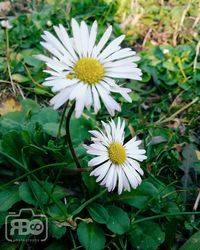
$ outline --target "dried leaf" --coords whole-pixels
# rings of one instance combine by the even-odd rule
[[[3,100],[0,104],[0,115],[3,115],[7,113],[17,111],[21,111],[21,104],[13,97],[7,97],[7,98]]]
[[[196,152],[197,159],[200,160],[200,151],[196,150],[195,152]]]
[[[11,5],[10,1],[3,1],[5,2],[1,2],[0,5],[0,16],[6,16],[6,13],[10,11],[11,9]]]

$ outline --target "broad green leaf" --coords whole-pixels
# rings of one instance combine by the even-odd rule
[[[96,179],[92,176],[90,176],[90,173],[86,172],[84,173],[82,173],[82,179],[88,190],[88,192],[92,195],[93,193],[94,195],[96,191],[97,193],[97,189],[99,188],[99,186],[96,182]],[[86,164],[82,164],[83,167]]]
[[[31,118],[31,122],[32,122],[36,123],[37,122],[43,125],[43,124],[50,123],[59,123],[59,117],[58,112],[54,110],[50,107],[45,107],[41,109],[38,113],[34,114]]]
[[[130,224],[130,220],[127,213],[125,211],[118,207],[114,206],[110,206],[106,208],[107,212],[108,210],[109,218],[106,224],[106,225],[108,228],[108,229],[117,234],[123,234],[129,230]]]
[[[0,202],[1,200],[0,207],[0,212],[5,211],[6,211],[11,208],[14,204],[21,200],[20,196],[19,195],[19,191],[18,186],[12,186],[6,189],[7,190],[0,191]]]
[[[53,222],[49,222],[48,227],[49,232],[52,236],[53,237],[57,239],[60,239],[66,232],[66,227],[59,227]]]
[[[131,192],[125,192],[121,194],[123,195],[118,196],[117,200],[137,208],[139,209],[144,207],[150,198],[157,195],[159,191],[153,184],[148,181],[143,181],[139,187],[135,190],[131,190]]]
[[[52,243],[47,247],[43,250],[66,250],[66,246],[64,245],[66,243],[63,243],[63,245],[62,246],[60,242],[54,242]]]
[[[194,234],[183,244],[179,250],[195,250],[200,249],[200,231],[199,231]]]
[[[0,245],[1,249],[2,250],[13,250],[17,249],[18,246],[17,243],[12,243],[14,242],[10,243],[6,242],[8,243],[3,243]]]
[[[31,143],[30,138],[29,132],[25,130],[17,131],[13,130],[8,132],[2,136],[2,148],[5,153],[11,156],[17,160],[21,162],[23,162],[22,152],[22,148],[27,145]]]
[[[24,118],[24,114],[21,112],[10,112],[12,113],[7,113],[7,114],[0,118],[0,133],[3,134],[13,129],[14,130],[19,130],[21,129],[23,125],[25,120]]]
[[[152,221],[145,221],[147,222],[142,222],[134,225],[134,229],[131,232],[129,236],[129,240],[133,248],[134,247],[135,249],[146,250],[157,250],[160,245],[164,242],[165,237],[165,233],[163,232],[162,231],[159,225]]]
[[[88,209],[89,212],[91,217],[92,217],[92,219],[101,224],[106,224],[109,218],[109,215],[107,211],[102,205],[95,203],[93,203]]]
[[[22,104],[22,111],[27,114],[31,113],[35,113],[39,111],[40,109],[40,105],[36,102],[30,99],[26,99],[24,100],[23,100],[21,104]]]
[[[2,228],[2,227],[5,223],[5,219],[8,214],[7,211],[3,211],[5,212],[0,212],[0,228]]]
[[[51,183],[46,182],[42,182],[42,186],[37,183],[38,182],[32,181],[30,186],[28,182],[25,182],[20,185],[19,190],[19,194],[22,200],[29,204],[36,205],[38,201],[39,204],[46,204],[49,199],[49,197],[45,190],[51,191],[53,187],[53,184]],[[64,188],[60,187],[61,186],[56,186],[53,193],[51,195],[56,199],[60,199],[66,196],[66,192],[65,192]],[[50,202],[52,202],[52,201],[50,198]],[[32,185],[33,191],[31,188]],[[33,193],[34,191],[34,195]]]
[[[104,249],[105,242],[105,238],[104,233],[99,225],[95,223],[90,223],[80,222],[80,223],[77,230],[78,238],[83,247],[87,250],[99,250]]]
[[[59,123],[47,123],[45,124],[44,124],[43,128],[45,132],[53,137],[57,137],[58,132],[59,128]],[[63,136],[67,133],[65,132],[64,128],[61,129],[61,134],[59,135]]]
[[[93,122],[90,120],[83,117],[77,119],[73,116],[70,122],[70,126],[71,136],[73,140],[73,141],[76,145],[83,144],[84,142],[84,140],[88,139],[90,136],[89,132],[87,132],[93,128],[92,126],[94,122]]]

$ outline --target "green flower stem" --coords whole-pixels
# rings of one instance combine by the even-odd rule
[[[70,122],[71,116],[75,108],[75,102],[74,102],[69,111],[67,115],[66,122],[66,137],[71,153],[76,164],[77,168],[81,168],[81,165],[80,164],[77,156],[72,143],[70,132]]]
[[[68,105],[68,101],[67,101],[64,106],[64,108],[62,113],[60,122],[58,132],[56,137],[56,141],[57,143],[60,136],[63,123],[66,111]]]
[[[78,214],[87,206],[100,197],[107,192],[107,189],[104,189],[104,190],[95,196],[88,200],[84,203],[82,205],[81,204],[79,208],[72,212],[72,216],[74,216]]]
[[[74,168],[66,168],[66,163],[55,163],[51,164],[45,165],[41,167],[28,172],[27,173],[20,176],[0,186],[0,190],[2,190],[8,187],[12,184],[21,180],[35,173],[46,169],[53,168],[59,169],[61,168],[65,171],[70,173],[85,172],[89,171],[92,169],[90,168],[84,168],[80,169]],[[1,151],[0,153],[1,155]]]
[[[142,218],[137,220],[133,220],[131,224],[133,225],[139,223],[150,220],[157,219],[170,216],[188,215],[200,215],[200,212],[196,212],[190,211],[192,212],[182,212],[168,213],[164,213],[160,215],[158,215]]]

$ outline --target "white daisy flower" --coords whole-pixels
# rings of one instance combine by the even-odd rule
[[[2,23],[1,24],[2,28],[11,29],[13,27],[8,20],[4,20],[0,22]]]
[[[99,131],[89,131],[94,137],[91,138],[93,142],[90,146],[85,146],[88,154],[94,155],[98,156],[89,161],[88,165],[93,167],[96,166],[96,168],[92,171],[90,175],[98,177],[97,178],[96,182],[100,182],[100,185],[106,186],[109,192],[114,190],[117,185],[118,187],[118,193],[121,194],[123,190],[129,192],[131,187],[135,189],[142,181],[140,175],[143,175],[143,171],[140,167],[138,161],[142,161],[147,158],[145,155],[146,151],[137,147],[141,144],[141,140],[136,140],[136,136],[124,144],[124,133],[125,121],[121,122],[120,118],[118,118],[117,126],[112,119],[108,124],[102,122],[105,132]]]
[[[108,44],[108,41],[111,35],[112,30],[112,26],[109,26],[99,41],[96,44],[97,28],[97,24],[96,20],[92,25],[90,30],[83,20],[79,25],[75,19],[71,19],[72,31],[73,37],[70,38],[64,27],[60,24],[59,26],[54,28],[57,37],[46,31],[44,32],[42,46],[53,55],[49,57],[42,55],[38,55],[37,58],[44,61],[50,69],[44,71],[52,75],[46,78],[44,84],[42,85],[51,86],[53,91],[59,93],[51,99],[50,103],[56,110],[68,100],[76,100],[75,113],[77,118],[82,114],[84,107],[90,108],[90,106],[94,106],[95,113],[97,113],[101,107],[100,97],[110,114],[114,115],[115,110],[120,111],[121,109],[119,104],[110,96],[110,92],[115,92],[121,94],[127,101],[131,102],[131,98],[128,94],[131,90],[127,88],[120,87],[113,78],[122,78],[140,80],[142,73],[135,62],[141,59],[137,56],[134,55],[137,53],[128,48],[121,48],[120,45],[124,39],[124,35],[118,37]]]

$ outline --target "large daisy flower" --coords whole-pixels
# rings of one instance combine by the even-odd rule
[[[130,190],[131,187],[135,189],[142,181],[140,175],[143,175],[143,171],[140,167],[138,161],[142,161],[147,158],[145,155],[146,151],[137,147],[141,144],[141,140],[136,140],[136,137],[132,138],[132,139],[125,143],[124,142],[124,133],[125,121],[121,122],[120,117],[117,124],[112,120],[108,123],[101,122],[106,132],[100,131],[89,131],[94,137],[90,138],[93,142],[90,146],[85,146],[88,154],[95,155],[97,156],[89,161],[88,165],[96,168],[92,171],[90,175],[98,177],[97,178],[96,182],[100,182],[100,185],[106,186],[109,192],[114,190],[117,185],[118,187],[118,193],[121,194],[123,190],[131,191]]]
[[[51,54],[50,58],[44,55],[38,55],[37,57],[45,62],[49,69],[44,71],[52,75],[45,79],[44,85],[52,87],[52,91],[59,92],[51,99],[50,103],[56,110],[68,100],[75,100],[76,104],[75,109],[76,117],[78,117],[82,114],[84,107],[90,108],[90,106],[94,106],[95,114],[101,108],[100,97],[110,114],[114,115],[115,110],[120,111],[120,105],[110,96],[110,92],[120,93],[127,101],[131,102],[131,98],[128,94],[131,90],[127,88],[120,87],[113,78],[121,78],[141,80],[141,71],[135,63],[141,58],[135,55],[136,53],[129,48],[121,48],[120,45],[124,39],[124,35],[118,37],[108,44],[108,41],[111,35],[112,30],[112,26],[109,26],[98,42],[96,44],[97,28],[97,24],[96,20],[92,25],[90,30],[83,20],[79,25],[75,19],[72,19],[72,35],[71,39],[62,24],[54,28],[57,37],[46,30],[42,36],[44,40],[41,44]]]

